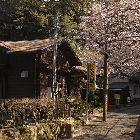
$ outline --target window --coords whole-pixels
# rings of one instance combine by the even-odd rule
[[[138,94],[139,92],[139,86],[138,85],[134,85],[134,95]]]

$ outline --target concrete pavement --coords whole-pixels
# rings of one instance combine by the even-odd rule
[[[102,113],[96,114],[92,116],[90,116],[91,118],[87,124],[78,128],[74,130],[74,137],[68,140],[140,140],[140,106],[133,106],[131,107],[127,107],[115,110],[108,112],[108,117],[107,122],[103,122],[102,119]]]

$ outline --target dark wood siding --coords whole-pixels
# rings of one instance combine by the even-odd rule
[[[8,57],[7,57],[5,52],[0,50],[0,100],[2,98],[6,98],[8,93],[8,86],[7,81],[8,83],[8,77],[7,79],[8,75],[9,66],[8,63],[9,65],[9,61]]]
[[[6,56],[5,52],[2,52],[0,49],[0,64],[6,64],[8,62],[8,58]]]
[[[8,74],[8,96],[9,98],[16,97],[14,98],[27,97],[34,97],[35,95],[35,78],[36,80],[35,73],[35,57],[27,54],[19,54],[21,55],[15,54],[11,54],[13,55],[9,55],[9,58],[10,70]],[[24,71],[28,71],[28,77],[21,77],[21,73]]]
[[[0,54],[0,63],[2,68],[0,68],[1,85],[5,85],[5,88],[0,88],[1,89],[5,92],[3,97],[3,92],[0,96],[3,98],[5,96],[5,98],[12,98],[33,97],[37,97],[44,94],[47,94],[47,87],[52,87],[52,76],[53,70],[52,72],[53,58],[53,47],[44,48],[44,50],[40,45],[40,49],[36,51],[29,51],[33,49],[34,48],[27,49],[26,47],[26,51],[18,51],[18,46],[13,47],[13,51],[11,52],[6,52],[8,53],[1,51]],[[71,76],[72,66],[74,65],[78,65],[82,64],[77,60],[77,58],[73,52],[70,48],[67,43],[63,43],[63,44],[58,45],[57,56],[56,60],[57,74],[57,82],[60,83],[61,87],[61,95],[75,95],[74,93],[75,91],[76,95],[80,95],[80,89],[75,88],[75,85],[77,88],[77,81],[78,80],[74,79],[71,80]],[[21,73],[24,71],[28,71],[28,77],[21,77]],[[4,66],[8,67],[8,69],[4,68]],[[16,51],[14,51],[15,47],[16,47]],[[25,47],[24,45],[21,47]]]
[[[47,95],[48,93],[47,89],[48,87],[52,87],[52,76],[53,70],[52,72],[53,56],[53,50],[48,50],[48,51],[42,54],[41,57],[40,63],[38,69],[40,69],[40,72],[39,77],[40,81],[39,85],[40,83],[39,89],[40,87],[40,95]],[[57,82],[60,83],[61,83],[61,94],[63,97],[64,93],[66,95],[70,95],[70,76],[71,76],[70,74],[71,68],[70,64],[67,59],[58,48],[57,53],[56,65],[57,69]]]

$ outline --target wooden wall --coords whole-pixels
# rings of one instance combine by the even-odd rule
[[[0,51],[0,100],[2,98],[6,98],[8,91],[8,82],[7,84],[8,80],[8,79],[7,75],[9,67],[8,62],[9,58],[8,60],[8,56],[7,58],[6,55],[4,51]]]
[[[6,69],[3,69],[4,73],[2,73],[2,69],[0,69],[0,74],[5,76],[6,81],[5,84],[6,85],[5,96],[4,98],[12,98],[33,97],[37,97],[41,95],[48,94],[47,91],[47,87],[51,87],[52,85],[52,73],[53,55],[53,51],[52,49],[48,49],[41,52],[41,51],[34,53],[26,53],[20,52],[16,53],[16,52],[8,54],[1,52],[0,53],[0,64],[8,64],[10,68]],[[76,79],[71,79],[71,70],[72,66],[70,61],[69,60],[69,56],[66,55],[61,52],[58,46],[58,51],[56,64],[57,70],[57,82],[62,84],[61,85],[61,94],[62,96],[67,95],[80,95],[81,89],[79,82],[80,79],[74,78]],[[24,71],[28,71],[28,77],[21,77],[21,73]],[[38,56],[35,55],[38,53]]]
[[[10,69],[8,73],[8,98],[13,98],[13,97],[17,98],[22,97],[31,97],[35,96],[35,82],[36,78],[35,73],[35,57],[33,55],[23,54],[9,54],[9,59]],[[28,77],[21,77],[21,73],[24,71],[28,71]]]
[[[82,90],[83,86],[83,82],[82,81],[83,77],[77,78],[79,77],[72,78],[71,75],[72,66],[70,62],[68,60],[68,56],[67,56],[64,54],[58,49],[57,59],[56,63],[57,71],[57,82],[60,83],[61,83],[61,89],[60,93],[62,97],[65,95],[72,95],[80,97],[81,95]],[[53,50],[49,50],[47,51],[41,55],[41,58],[40,63],[42,67],[41,69],[40,67],[40,93],[41,95],[48,94],[47,89],[47,87],[52,87],[52,74],[53,54]]]
[[[40,63],[39,61],[41,67],[39,69],[40,73],[39,74],[40,84],[39,82],[40,86],[40,95],[46,95],[48,94],[47,89],[47,87],[52,87],[52,75],[53,71],[52,70],[53,66],[52,68],[53,60],[53,50],[49,49],[51,50],[48,50],[44,53],[41,55]],[[61,95],[64,96],[64,94],[70,94],[69,85],[68,79],[70,79],[70,71],[71,69],[70,64],[67,60],[67,57],[63,55],[59,49],[58,50],[56,62],[57,72],[57,82],[60,83],[61,83]]]

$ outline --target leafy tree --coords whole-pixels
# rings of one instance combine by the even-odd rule
[[[54,18],[56,11],[59,15],[59,22],[64,28],[60,30],[60,36],[65,36],[67,27],[77,28],[79,23],[81,22],[80,16],[84,15],[90,6],[91,4],[90,0],[77,0],[79,1],[71,0],[61,0],[57,1],[53,0],[1,0],[0,7],[0,19],[1,17],[0,24],[0,32],[1,30],[0,39],[3,40],[18,40],[29,39],[27,40],[34,39],[45,38],[52,37],[54,32],[53,30],[54,26]]]
[[[32,39],[38,37],[43,34],[43,28],[44,30],[43,23],[44,21],[45,23],[45,18],[43,14],[38,10],[39,5],[41,5],[41,2],[40,4],[36,1],[38,0],[33,1],[23,0],[17,1],[19,0],[3,0],[0,6],[1,7],[0,14],[3,16],[0,16],[3,20],[1,20],[0,28],[1,30],[1,37],[0,35],[1,40],[9,40]]]

